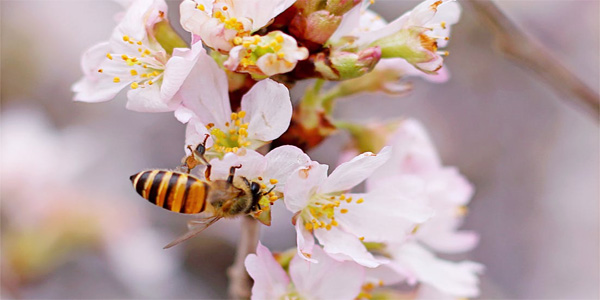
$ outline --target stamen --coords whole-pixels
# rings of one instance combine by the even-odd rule
[[[120,78],[118,77],[114,77],[113,80],[114,83],[116,83],[120,82]]]
[[[137,89],[139,86],[140,85],[136,82],[132,82],[134,83],[131,83],[130,87],[133,89]]]

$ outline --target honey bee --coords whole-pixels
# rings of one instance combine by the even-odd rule
[[[222,218],[229,218],[254,213],[260,210],[259,199],[272,191],[263,192],[260,183],[252,182],[242,176],[235,176],[235,170],[242,167],[238,165],[230,168],[227,179],[210,181],[210,172],[205,181],[192,175],[181,172],[155,169],[140,172],[130,177],[133,186],[139,194],[150,202],[158,206],[171,211],[184,214],[194,214],[205,213],[210,216],[188,222],[189,231],[164,247],[166,249],[176,245],[198,234]]]

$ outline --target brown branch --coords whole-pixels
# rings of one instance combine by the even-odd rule
[[[259,224],[252,216],[245,216],[242,220],[242,227],[241,238],[239,242],[234,263],[228,270],[229,282],[229,295],[231,299],[249,299],[251,294],[252,280],[247,273],[244,264],[246,256],[251,253],[255,253],[259,238]]]
[[[600,111],[600,95],[588,86],[566,67],[537,41],[527,35],[521,30],[490,0],[466,0],[484,23],[495,33],[495,42],[500,51],[510,59],[514,60],[518,65],[530,70],[545,81],[559,93],[563,95],[562,99],[582,110],[598,122]]]

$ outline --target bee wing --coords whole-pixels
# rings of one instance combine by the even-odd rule
[[[163,249],[167,249],[172,247],[191,238],[200,233],[213,224],[218,221],[222,217],[212,217],[204,219],[198,220],[193,220],[188,222],[188,228],[189,228],[187,232],[165,246]]]

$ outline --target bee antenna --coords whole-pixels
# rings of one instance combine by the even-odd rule
[[[262,194],[264,195],[269,194],[271,192],[275,189],[276,185],[275,185],[271,187],[271,189],[265,193]]]

